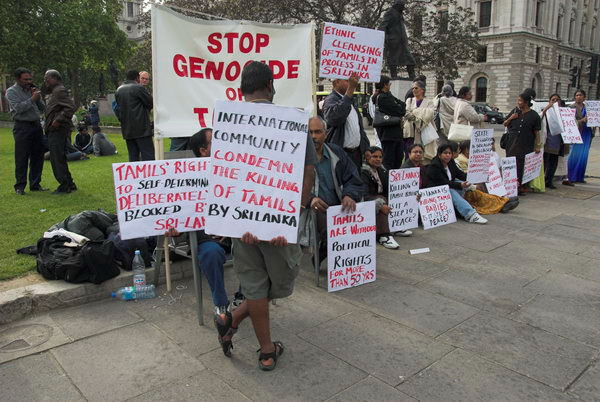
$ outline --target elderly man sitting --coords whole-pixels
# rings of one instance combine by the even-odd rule
[[[327,132],[326,122],[320,117],[312,117],[309,121],[309,131],[317,152],[316,176],[310,206],[316,212],[317,220],[317,229],[319,234],[320,244],[319,254],[321,262],[327,257],[327,226],[326,211],[329,206],[342,205],[342,210],[353,212],[356,208],[356,202],[361,202],[363,195],[363,184],[355,164],[341,147],[331,143],[325,143]]]

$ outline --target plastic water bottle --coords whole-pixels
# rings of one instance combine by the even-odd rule
[[[122,300],[126,300],[147,299],[155,297],[155,287],[152,283],[151,285],[147,285],[126,287],[119,288],[116,292],[113,292],[111,296],[114,298],[118,298]]]
[[[134,258],[132,263],[133,277],[133,286],[141,286],[146,285],[145,264],[143,259],[139,250],[136,250]]]

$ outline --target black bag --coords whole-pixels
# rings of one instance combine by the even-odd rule
[[[145,238],[138,238],[125,240],[121,240],[120,233],[110,233],[107,239],[114,244],[115,250],[115,259],[122,269],[128,271],[132,271],[132,263],[134,258],[135,250],[140,250],[142,258],[144,261],[147,268],[152,265],[152,252],[155,247],[151,247]]]
[[[397,126],[401,124],[403,118],[396,116],[392,116],[382,113],[379,109],[378,103],[379,99],[379,95],[377,98],[377,102],[375,106],[375,110],[373,120],[373,127],[378,128],[392,126]]]
[[[111,241],[105,240],[107,241],[92,242],[88,242],[84,244],[81,250],[82,261],[87,271],[87,281],[98,284],[119,275],[120,271],[116,263],[115,256],[115,246]]]
[[[510,132],[506,131],[508,132],[503,133],[500,140],[500,147],[505,150],[507,150],[510,146],[511,137]]]

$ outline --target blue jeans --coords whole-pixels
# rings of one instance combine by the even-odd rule
[[[450,188],[450,192],[452,199],[453,204],[455,208],[461,216],[462,215],[467,221],[476,211],[463,197],[464,190],[460,191]]]
[[[229,303],[224,284],[224,271],[223,266],[226,260],[225,251],[218,243],[211,241],[207,241],[198,245],[198,254],[199,266],[202,272],[206,277],[210,287],[214,306],[225,306]]]

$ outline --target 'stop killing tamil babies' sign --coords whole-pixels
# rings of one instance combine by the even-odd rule
[[[326,23],[323,30],[320,60],[320,71],[319,76],[323,78],[347,78],[355,72],[363,82],[379,82],[381,73],[385,34],[383,31],[331,23]]]
[[[289,243],[296,243],[301,202],[309,113],[298,109],[261,103],[218,101],[215,106],[215,123],[211,146],[212,169],[210,179],[209,204],[206,226],[207,233],[238,238],[248,231],[264,241],[283,235]]]

